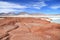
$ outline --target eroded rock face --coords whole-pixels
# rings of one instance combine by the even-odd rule
[[[49,21],[43,20],[40,18],[15,18],[11,17],[13,18],[7,18],[1,19],[0,24],[0,40],[60,40],[60,24],[52,23]],[[4,20],[5,20],[5,21],[4,22]]]
[[[0,29],[0,39],[6,36],[7,34],[4,30]]]

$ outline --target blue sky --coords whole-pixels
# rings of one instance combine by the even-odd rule
[[[38,13],[51,14],[60,14],[60,0],[0,0],[0,13],[5,12],[5,13],[12,12],[17,12],[15,13],[24,12],[34,13]]]

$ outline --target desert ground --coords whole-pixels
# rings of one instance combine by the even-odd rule
[[[29,17],[23,18],[25,17],[21,18],[23,17],[3,17],[5,18],[1,18],[0,21],[0,40],[60,40],[60,24],[51,22],[46,20],[44,20],[41,18],[33,18],[31,17],[27,18]]]

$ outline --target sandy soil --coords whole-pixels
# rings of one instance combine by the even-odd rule
[[[60,24],[54,23],[50,23],[52,22],[45,20],[40,19],[42,18],[22,18],[18,17],[12,18],[14,17],[8,18],[10,17],[6,18],[0,19],[0,40],[60,40]]]

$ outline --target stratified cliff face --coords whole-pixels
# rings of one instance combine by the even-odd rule
[[[12,18],[14,17],[8,18],[10,17],[6,18],[0,19],[0,40],[60,40],[60,24],[52,23],[46,20],[42,20],[41,18],[22,18],[18,17]]]

